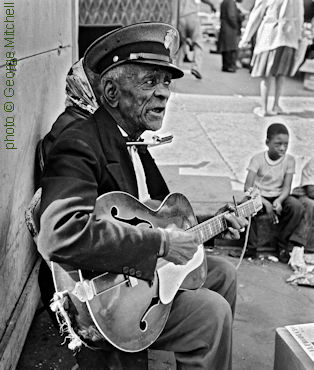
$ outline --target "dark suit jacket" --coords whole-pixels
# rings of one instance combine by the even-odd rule
[[[241,33],[242,16],[236,5],[235,0],[224,0],[221,4],[220,12],[220,16],[221,26],[219,35],[218,44],[219,51],[223,52],[226,51],[237,50],[238,48],[239,37]]]
[[[69,264],[76,268],[103,272],[124,273],[128,270],[134,271],[134,275],[150,281],[153,277],[161,241],[161,236],[159,230],[149,229],[142,229],[105,219],[99,220],[92,214],[97,196],[107,192],[120,190],[131,194],[137,198],[138,194],[135,172],[124,139],[112,117],[105,109],[99,108],[90,119],[75,121],[69,124],[56,140],[49,154],[41,184],[43,191],[41,206],[41,220],[38,241],[39,250],[45,259],[61,263]],[[148,153],[140,154],[147,180],[148,189],[152,199],[163,199],[169,192],[167,187],[153,159]]]

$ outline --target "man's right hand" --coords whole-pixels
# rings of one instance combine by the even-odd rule
[[[184,231],[178,228],[174,225],[170,225],[164,230],[168,235],[169,250],[164,259],[175,264],[180,265],[186,264],[193,256],[197,250],[198,245],[197,240],[196,234],[190,232]]]

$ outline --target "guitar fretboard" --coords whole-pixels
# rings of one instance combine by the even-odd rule
[[[210,219],[185,231],[196,233],[197,235],[198,243],[201,244],[225,231],[228,227],[226,220],[224,217],[224,215],[231,212],[224,212]],[[254,200],[250,200],[236,207],[240,216],[247,217],[257,212],[254,205]]]

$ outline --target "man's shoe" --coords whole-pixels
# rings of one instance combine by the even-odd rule
[[[194,68],[191,69],[191,74],[193,75],[198,79],[202,79],[202,76],[198,70]]]
[[[223,72],[227,72],[234,73],[236,72],[236,69],[232,68],[224,68],[223,66],[222,70]]]

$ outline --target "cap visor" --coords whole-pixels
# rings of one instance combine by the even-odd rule
[[[172,78],[175,79],[181,78],[184,76],[184,72],[173,64],[161,61],[155,60],[139,59],[141,60],[133,60],[131,61],[129,60],[125,62],[130,63],[135,63],[142,64],[157,65],[163,67],[168,70],[172,73]]]

